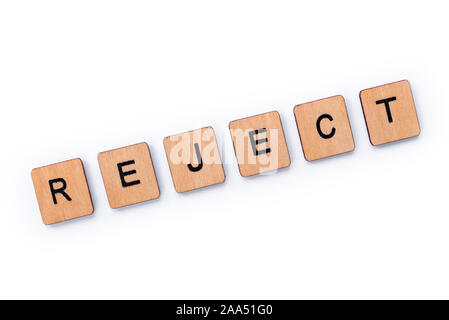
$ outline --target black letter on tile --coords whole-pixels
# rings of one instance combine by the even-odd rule
[[[132,170],[124,172],[123,171],[123,167],[135,164],[135,162],[134,160],[130,160],[125,162],[119,163],[117,165],[121,181],[122,185],[123,188],[132,186],[137,185],[141,183],[140,180],[135,180],[130,182],[126,182],[125,179],[125,177],[131,175],[136,174],[136,170]]]
[[[261,133],[265,133],[267,131],[266,128],[262,128],[258,130],[254,130],[249,132],[249,136],[253,152],[255,156],[262,154],[270,153],[271,151],[270,147],[263,150],[259,150],[257,149],[257,145],[261,143],[265,143],[268,142],[268,139],[266,138],[256,140],[255,141],[254,136]]]
[[[323,133],[321,129],[321,121],[324,119],[328,119],[329,121],[333,121],[333,119],[331,115],[327,114],[323,114],[317,119],[316,126],[317,130],[320,136],[324,139],[329,139],[333,137],[335,134],[336,130],[333,126],[331,132],[328,134]]]
[[[384,99],[377,101],[376,100],[376,104],[385,104],[386,112],[387,112],[388,122],[390,123],[394,122],[393,121],[389,104],[389,102],[397,100],[396,99],[396,97],[392,97],[390,98]]]
[[[195,167],[191,165],[193,164],[188,164],[188,169],[193,172],[196,172],[202,169],[203,165],[202,159],[200,151],[199,146],[196,142],[194,145],[196,156],[198,160],[198,165]]]
[[[68,201],[72,201],[72,200],[69,195],[65,192],[67,185],[66,181],[62,178],[56,178],[58,179],[49,180],[49,184],[53,200],[54,204],[56,205],[57,203],[56,194],[59,193],[63,195]],[[54,186],[55,183],[62,183],[62,187],[55,189]]]

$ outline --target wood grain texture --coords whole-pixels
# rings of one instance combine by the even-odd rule
[[[240,172],[243,177],[251,176],[287,167],[290,165],[290,158],[279,113],[276,111],[265,113],[237,120],[230,122],[229,127],[233,141],[234,149],[238,163]],[[258,142],[254,146],[254,140]]]
[[[94,210],[82,162],[79,158],[70,160],[38,168],[33,169],[31,174],[43,222],[47,225],[85,216],[92,214]],[[67,199],[65,195],[59,192],[52,193],[50,185],[52,185],[54,190],[62,189],[70,200]],[[66,185],[64,189],[64,181]]]
[[[164,140],[164,146],[171,173],[172,178],[175,189],[178,193],[189,191],[221,183],[225,181],[225,175],[214,132],[213,127],[206,127],[204,128],[195,130],[167,137]],[[197,158],[199,154],[201,158]]]
[[[407,80],[391,83],[360,91],[360,98],[371,143],[375,146],[420,135],[420,128],[410,84]],[[395,99],[389,102],[390,118],[387,111],[385,103],[378,102],[386,99]]]
[[[355,147],[351,128],[347,112],[345,101],[343,96],[339,95],[295,106],[294,113],[305,159],[311,161],[328,157],[347,152],[353,151]]]
[[[159,198],[160,192],[149,148],[146,142],[137,144],[103,152],[98,155],[98,160],[110,207],[114,209]]]

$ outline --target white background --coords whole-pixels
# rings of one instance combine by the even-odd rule
[[[0,298],[417,298],[449,298],[449,275],[448,154],[449,82],[448,11],[443,1],[244,1],[13,1],[0,1],[0,107],[1,113]],[[229,121],[275,109],[280,112],[292,161],[291,167],[270,175],[246,178],[239,175],[227,126]],[[214,126],[228,177],[224,184],[180,195],[174,191],[162,141],[165,136],[210,125]],[[95,208],[94,215],[49,227],[42,223],[30,175],[33,168],[77,157],[83,160]],[[161,191],[161,199],[117,210],[109,208],[96,157],[99,152],[144,141],[149,143]],[[370,146],[358,96],[359,90],[403,79],[410,80],[422,129],[420,137],[380,147]],[[345,96],[356,145],[355,152],[311,163],[304,160],[293,114],[294,105],[338,94]]]

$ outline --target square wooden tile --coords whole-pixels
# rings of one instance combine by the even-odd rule
[[[164,146],[174,185],[176,191],[180,193],[224,182],[225,176],[213,128],[209,127],[167,137],[164,140]]]
[[[271,171],[290,166],[290,159],[286,143],[279,113],[275,111],[270,112],[232,121],[229,125],[240,172],[243,177],[246,177]]]
[[[158,198],[160,194],[157,179],[155,173],[149,148],[146,142],[137,144],[103,152],[98,155],[98,160],[110,206],[112,208],[118,208]]]
[[[379,145],[420,135],[420,128],[410,84],[407,80],[400,81],[360,91],[360,98],[364,114],[370,140],[373,145]]]
[[[82,162],[80,159],[74,159],[42,167],[33,169],[31,173],[36,195],[44,224],[48,225],[92,214],[94,210]]]
[[[353,151],[355,147],[352,133],[345,102],[343,96],[339,95],[295,106],[294,112],[304,154],[306,160],[311,161],[347,152]]]

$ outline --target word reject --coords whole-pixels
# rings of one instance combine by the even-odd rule
[[[32,169],[32,179],[44,224],[51,224],[92,214],[94,210],[82,162],[80,158]],[[109,203],[111,208],[118,208],[158,198],[160,193],[149,148],[146,142],[102,152],[98,156],[98,161]],[[273,111],[229,122],[229,128],[240,173],[244,177],[251,176],[287,167],[291,164],[279,112]],[[225,182],[225,175],[213,128],[206,127],[167,137],[163,142],[175,190],[181,193]],[[305,159],[311,161],[353,151],[355,146],[344,98],[340,96],[335,96],[294,106],[294,113]],[[360,91],[360,99],[370,140],[374,146],[420,135],[420,128],[409,82],[404,80]]]

